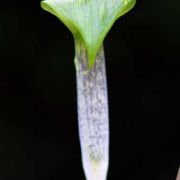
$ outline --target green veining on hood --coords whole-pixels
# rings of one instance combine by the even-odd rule
[[[79,37],[82,39],[85,46],[87,50],[89,68],[93,67],[96,56],[98,51],[101,46],[106,35],[116,20],[130,10],[135,4],[136,0],[45,0],[41,2],[41,7],[56,16],[67,26],[69,30],[73,33],[74,37]]]

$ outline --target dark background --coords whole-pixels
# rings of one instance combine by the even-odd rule
[[[0,180],[29,180],[84,179],[81,165],[76,113],[76,96],[75,73],[73,61],[74,55],[73,39],[66,27],[53,16],[42,10],[39,5],[39,0],[5,0],[0,2]],[[180,0],[144,0],[137,2],[136,8],[116,22],[105,41],[105,45],[107,64],[107,70],[109,90],[110,118],[111,137],[109,179],[116,180],[174,180],[179,166],[180,138],[179,134],[180,128],[178,124],[180,117],[180,11]]]

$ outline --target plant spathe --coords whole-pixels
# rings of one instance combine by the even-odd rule
[[[87,50],[88,58],[88,62],[89,68],[92,68],[95,62],[95,59],[105,37],[112,26],[116,20],[130,10],[135,4],[136,0],[45,0],[41,2],[42,8],[56,16],[64,23],[73,34],[74,38],[81,39],[85,46]]]

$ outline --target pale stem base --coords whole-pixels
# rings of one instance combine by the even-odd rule
[[[106,80],[105,61],[103,48],[101,48],[97,57],[94,67],[88,71],[87,70],[88,65],[87,54],[85,49],[82,44],[76,43],[76,55],[75,62],[76,66],[77,88],[78,117],[79,133],[81,149],[82,157],[82,161],[85,174],[87,180],[106,180],[108,168],[109,158],[109,126],[108,109],[107,86]]]

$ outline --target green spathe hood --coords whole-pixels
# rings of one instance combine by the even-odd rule
[[[73,34],[75,38],[77,37],[82,40],[87,50],[88,56],[88,60],[89,68],[93,67],[97,53],[102,44],[105,37],[108,32],[116,20],[130,10],[135,4],[136,0],[45,0],[41,2],[42,8],[58,17],[69,29]]]

